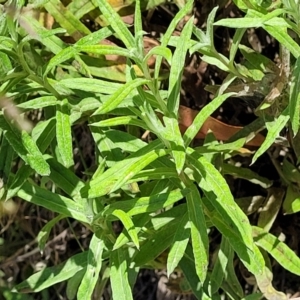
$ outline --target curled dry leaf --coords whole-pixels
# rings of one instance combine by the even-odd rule
[[[213,132],[215,136],[218,140],[227,140],[243,128],[239,126],[234,126],[226,124],[210,116],[204,123],[200,130],[196,136],[196,138],[200,139],[204,139],[209,130]],[[180,106],[179,110],[180,120],[179,119],[180,124],[180,128],[183,133],[187,130],[188,127],[192,125],[193,121],[198,113],[198,111],[189,108],[184,106]],[[256,146],[256,147],[260,146],[263,142],[265,138],[261,134],[257,134],[252,140],[247,143],[247,145],[252,146]]]

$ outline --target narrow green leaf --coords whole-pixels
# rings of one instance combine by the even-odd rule
[[[288,122],[290,117],[288,113],[289,113],[289,105],[281,114],[277,119],[271,122],[266,122],[266,124],[268,131],[266,138],[260,147],[256,152],[252,160],[252,164],[265,152],[266,152],[269,147],[274,143],[275,139],[279,136],[281,131],[287,123]]]
[[[50,60],[47,66],[43,75],[45,78],[49,72],[56,66],[74,57],[75,54],[77,53],[75,48],[73,47],[68,47],[63,49],[53,57]]]
[[[42,154],[36,144],[31,137],[27,132],[23,130],[21,134],[22,142],[24,146],[28,153],[26,155],[26,159],[29,165],[39,174],[43,176],[48,176],[50,173],[50,168],[48,164],[45,160]]]
[[[284,268],[294,274],[300,276],[300,259],[285,243],[281,242],[278,238],[271,234],[266,232],[262,229],[253,225],[252,232],[254,237],[255,243],[261,247],[265,250]]]
[[[49,191],[33,185],[27,182],[25,182],[22,187],[18,192],[17,196],[29,202],[46,208],[54,212],[68,216],[85,223],[90,223],[87,218],[83,212],[83,209],[81,205],[75,202],[70,199],[51,192]]]
[[[289,112],[291,120],[292,128],[294,136],[298,133],[299,129],[300,115],[300,67],[300,56],[299,56],[296,61],[293,72],[292,77],[289,96],[290,94],[289,104],[290,110]]]
[[[140,127],[146,130],[147,130],[147,127],[145,123],[137,118],[138,117],[130,116],[120,116],[122,117],[117,117],[108,119],[93,123],[90,124],[90,126],[102,127],[106,127],[124,125],[132,125]]]
[[[192,32],[194,18],[192,16],[186,24],[182,31],[176,48],[172,58],[170,74],[169,79],[168,93],[168,97],[167,104],[168,112],[176,116],[178,113],[180,93],[181,84],[181,80],[183,72],[185,61],[186,54],[188,50],[188,41],[190,40]]]
[[[31,134],[33,139],[36,143],[42,153],[44,153],[51,143],[55,136],[56,130],[56,124],[55,117],[52,118],[44,121],[40,121],[33,129]]]
[[[148,213],[157,211],[163,208],[171,205],[182,199],[190,193],[190,189],[186,189],[180,190],[181,189],[176,189],[169,192],[162,193],[158,194],[153,194],[149,196],[142,197],[128,200],[120,201],[107,205],[101,214],[101,216],[109,216],[116,210],[121,210],[127,213],[128,216],[131,216],[144,213]]]
[[[125,45],[127,49],[131,49],[135,47],[135,42],[134,38],[129,30],[119,15],[114,10],[106,0],[95,0],[95,4],[97,4],[100,10],[103,14],[107,22],[113,29],[114,30]]]
[[[95,233],[90,242],[87,259],[86,271],[83,277],[77,293],[77,299],[92,299],[93,292],[98,280],[102,264],[102,255],[104,247],[104,242],[100,237],[99,239]]]
[[[232,44],[230,48],[230,52],[229,57],[230,63],[233,67],[234,65],[234,59],[237,52],[239,48],[241,40],[246,30],[246,28],[241,28],[243,29],[237,29],[232,40]]]
[[[265,200],[265,197],[257,195],[258,196],[252,196],[239,198],[235,199],[236,202],[242,210],[246,215],[249,215],[257,211],[262,205]]]
[[[169,277],[170,275],[175,269],[178,265],[184,254],[190,237],[190,226],[187,213],[185,213],[182,217],[179,225],[175,233],[172,246],[171,247],[168,255],[167,264],[167,276]]]
[[[134,58],[134,57],[131,52],[126,49],[117,46],[107,45],[98,44],[96,45],[82,45],[76,46],[76,50],[79,52],[83,52],[100,55],[116,55],[130,58]]]
[[[291,36],[287,33],[287,28],[285,27],[278,26],[264,25],[263,28],[281,44],[285,46],[294,56],[297,59],[300,55],[300,47],[297,42],[295,42]]]
[[[222,19],[214,23],[215,26],[222,26],[232,28],[247,28],[252,27],[257,28],[262,26],[264,22],[263,18],[257,18],[246,17],[242,18],[232,18]]]
[[[193,251],[194,256],[195,260],[196,272],[200,281],[200,282],[204,283],[207,275],[208,261],[209,261],[208,252],[209,244],[205,219],[202,207],[202,203],[200,195],[198,190],[196,186],[190,185],[191,191],[186,197],[187,202],[189,219],[191,228],[191,235]]]
[[[190,144],[190,143],[199,131],[206,120],[226,99],[235,94],[236,93],[226,93],[226,94],[218,96],[211,102],[202,109],[197,115],[194,120],[192,124],[186,131],[183,136],[183,139],[186,146]]]
[[[112,214],[115,216],[120,220],[127,231],[137,249],[139,249],[139,241],[136,229],[135,228],[134,224],[131,219],[129,215],[125,212],[119,209],[117,209],[112,212]],[[114,248],[113,250],[115,250]]]
[[[134,23],[135,43],[136,50],[140,53],[138,54],[144,56],[144,46],[143,35],[145,32],[143,31],[142,24],[141,4],[140,0],[136,0],[135,3]]]
[[[1,144],[0,149],[0,177],[2,181],[2,183],[6,183],[8,181],[9,177],[11,174],[11,168],[15,153],[12,147],[9,143],[7,139],[0,133]],[[0,132],[4,129],[2,128],[1,128]]]
[[[56,223],[64,218],[66,218],[67,217],[63,215],[59,215],[49,221],[40,231],[37,237],[37,240],[40,251],[43,252],[44,249],[47,241],[48,240],[51,229],[56,225]]]
[[[273,187],[269,189],[268,194],[269,194],[267,200],[262,206],[261,209],[257,223],[258,226],[262,228],[265,232],[268,232],[271,228],[277,216],[282,204],[283,198],[285,194],[285,189]]]
[[[227,238],[226,246],[224,250],[227,260],[225,273],[224,274],[224,280],[223,280],[221,288],[225,291],[227,291],[228,290],[224,288],[224,286],[229,287],[230,291],[232,291],[231,295],[232,294],[236,295],[236,299],[242,299],[244,295],[244,290],[236,273],[235,262],[236,259],[235,254],[232,247]]]
[[[151,48],[149,52],[145,56],[143,61],[145,62],[153,55],[162,57],[166,59],[169,65],[170,65],[173,63],[171,62],[172,58],[172,53],[170,49],[166,47],[160,46],[156,46],[152,48]]]
[[[182,259],[179,263],[179,265],[184,275],[194,294],[197,298],[199,300],[209,299],[210,298],[206,298],[204,292],[203,293],[202,283],[200,282],[196,272],[195,265],[195,260],[193,254],[192,247],[189,243],[187,246],[186,252]]]
[[[220,248],[218,251],[218,255],[212,271],[212,273],[210,277],[211,279],[211,295],[217,292],[221,286],[223,280],[226,274],[227,263],[228,263],[230,251],[231,246],[230,245],[227,239],[223,236],[222,235],[222,239],[221,243]]]
[[[108,82],[103,80],[90,78],[68,78],[58,81],[60,82],[54,81],[48,81],[56,88],[60,86],[62,90],[67,89],[78,90],[88,92],[96,93],[111,94],[115,92],[124,85],[121,84],[112,82],[111,81],[108,85]]]
[[[122,152],[133,153],[146,146],[147,144],[139,138],[135,137],[132,135],[123,131],[117,130],[112,130],[114,129],[105,131],[105,135],[106,139],[111,141],[113,145],[113,148],[118,148],[122,150]],[[108,161],[109,155],[104,152],[108,152],[103,148],[100,143],[101,150],[102,149],[101,153],[106,156]],[[119,160],[115,160],[115,162],[117,161]]]
[[[62,49],[66,47],[66,45],[62,40],[62,39],[54,35],[56,33],[52,31],[45,29],[45,27],[41,25],[41,23],[37,20],[31,16],[27,16],[23,13],[21,19],[24,20],[31,30],[32,31],[34,37],[36,34],[36,39],[40,40],[42,44],[46,46],[51,52],[55,54],[60,52]]]
[[[76,202],[80,196],[80,190],[84,185],[84,183],[70,170],[61,164],[55,159],[50,156],[46,156],[46,160],[50,167],[51,171],[49,178],[68,195],[72,197]]]
[[[225,174],[229,174],[235,177],[245,179],[255,184],[257,184],[261,186],[266,189],[270,187],[273,183],[273,182],[268,179],[264,177],[260,176],[248,168],[243,168],[239,167],[229,164],[226,163],[222,165],[222,172],[225,176]]]
[[[69,100],[65,99],[61,102],[61,104],[56,106],[56,136],[58,148],[58,150],[61,156],[62,160],[64,164],[67,168],[73,165],[74,164],[73,157],[72,137],[71,130],[70,117],[70,113],[68,107],[68,101]]]
[[[132,154],[125,159],[117,163],[97,178],[93,180],[86,186],[81,190],[81,194],[83,198],[93,198],[101,196],[113,191],[119,188],[145,167],[153,161],[159,157],[166,155],[168,151],[160,149],[162,143],[158,140],[151,143],[143,148]]]
[[[66,295],[68,300],[72,300],[76,299],[76,296],[78,289],[79,286],[85,273],[86,269],[82,269],[82,270],[73,275],[68,281],[66,289]]]
[[[300,191],[298,186],[291,184],[290,184],[287,189],[286,195],[283,204],[283,208],[284,214],[292,214],[300,211]]]
[[[85,268],[87,264],[87,257],[88,251],[81,253],[77,254],[68,259],[67,261],[56,266],[44,269],[34,274],[24,281],[16,286],[15,286],[14,290],[20,292],[39,292],[53,285],[66,280],[70,278],[75,274]]]
[[[161,47],[167,47],[167,46],[172,35],[174,30],[175,30],[177,25],[181,19],[185,17],[191,10],[193,6],[193,0],[188,0],[183,8],[178,11],[178,12],[172,20],[168,27],[167,31],[166,31],[161,40]],[[154,76],[156,80],[159,76],[159,75],[161,68],[162,57],[159,55],[156,59],[155,65],[155,69]]]
[[[175,168],[161,167],[161,168],[149,169],[140,171],[139,173],[132,178],[133,179],[128,182],[133,181],[131,182],[143,181],[154,180],[154,179],[158,180],[172,177],[176,178],[178,177],[178,173],[173,169]]]
[[[124,252],[128,250],[122,248],[112,251],[110,256],[111,260],[110,274],[110,278],[112,290],[112,295],[113,299],[124,300],[129,300],[133,299],[131,290],[128,278],[128,272],[129,266]]]
[[[75,46],[87,46],[92,45],[99,44],[99,42],[106,38],[110,36],[114,33],[113,29],[109,26],[102,28],[101,29],[91,33],[81,39],[75,43]],[[75,2],[71,2],[70,4],[74,3]]]
[[[148,264],[158,256],[169,247],[174,239],[174,235],[180,223],[178,218],[177,220],[170,222],[165,226],[156,231],[153,235],[149,236],[141,246],[140,251],[134,256],[133,260],[137,266],[142,266]]]
[[[56,97],[54,96],[43,96],[21,103],[16,106],[23,109],[38,109],[50,106],[53,106],[59,103]]]
[[[146,79],[139,79],[137,78],[125,84],[112,95],[111,98],[106,101],[99,109],[95,111],[93,115],[102,114],[108,113],[109,112],[115,108],[123,101],[125,97],[131,93],[134,89],[142,85],[144,85],[150,83],[150,81]]]
[[[175,118],[169,118],[165,116],[163,118],[165,124],[165,128],[164,132],[161,133],[164,139],[165,139],[169,142],[173,157],[175,162],[177,173],[180,174],[183,168],[184,167],[186,154],[185,153],[185,148],[184,144],[179,127],[178,120]]]
[[[68,34],[72,36],[75,40],[78,40],[82,37],[90,33],[89,29],[84,25],[67,9],[64,6],[59,0],[53,0],[45,2],[44,7],[55,19],[61,26],[62,27],[67,30]]]
[[[217,170],[203,157],[195,159],[196,156],[192,149],[188,148],[189,153],[188,158],[191,168],[195,169],[194,176],[208,199],[203,198],[204,203],[206,208],[205,212],[216,226],[228,239],[232,246],[248,269],[254,274],[258,275],[262,273],[264,266],[264,260],[258,249],[255,245],[251,236],[251,227],[246,215],[241,210],[235,202],[228,186],[225,180]]]
[[[209,14],[207,20],[206,41],[207,40],[209,40],[209,44],[211,49],[214,50],[214,29],[213,27],[214,23],[213,23],[215,19],[216,13],[218,9],[218,6],[217,6],[212,9],[212,10]]]

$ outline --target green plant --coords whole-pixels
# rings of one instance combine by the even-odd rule
[[[74,218],[94,232],[88,250],[69,258],[65,263],[42,270],[14,288],[19,292],[38,292],[58,282],[68,281],[69,298],[74,298],[77,290],[77,299],[90,299],[98,282],[107,280],[108,271],[114,299],[132,299],[131,291],[140,267],[157,267],[159,263],[155,258],[168,249],[167,259],[162,265],[170,275],[177,267],[182,271],[189,286],[198,299],[218,299],[220,288],[232,299],[287,299],[284,294],[276,291],[272,285],[272,273],[267,252],[291,272],[300,275],[300,259],[283,242],[268,232],[279,210],[284,195],[270,189],[279,204],[275,209],[260,214],[257,226],[251,226],[246,213],[252,202],[243,206],[242,201],[235,200],[223,175],[229,173],[255,182],[268,189],[273,183],[249,170],[232,166],[229,161],[253,134],[266,126],[268,132],[267,137],[253,157],[253,162],[275,142],[281,130],[289,124],[295,136],[299,131],[299,93],[298,88],[300,47],[286,32],[291,29],[299,39],[298,1],[235,1],[236,5],[247,13],[243,19],[214,21],[217,7],[209,14],[206,33],[194,26],[192,16],[186,23],[179,37],[171,36],[178,22],[191,11],[193,2],[189,0],[172,21],[160,44],[146,54],[143,45],[143,33],[139,0],[135,3],[134,36],[118,15],[105,0],[96,1],[107,26],[91,33],[72,12],[59,15],[56,9],[60,1],[44,1],[43,6],[55,16],[63,28],[47,30],[31,16],[13,14],[9,5],[0,21],[1,93],[2,111],[0,117],[1,139],[0,162],[3,184],[1,191],[4,200],[15,196],[58,213],[56,218],[47,223],[37,238],[42,251],[52,228],[62,218]],[[215,98],[202,109],[186,132],[182,136],[178,123],[179,100],[182,74],[186,54],[200,51],[203,60],[228,72],[227,78],[215,92]],[[258,109],[259,120],[251,127],[246,127],[228,143],[221,144],[208,134],[203,147],[192,148],[190,144],[205,121],[227,98],[238,95],[240,86],[247,86],[263,95],[266,99]],[[86,176],[80,179],[74,172],[72,125],[88,123],[95,145],[96,171],[85,169]],[[267,58],[240,44],[241,39],[247,27],[262,27],[278,40],[282,49],[282,60],[287,63],[281,70]],[[125,84],[102,79],[106,75],[93,68],[92,56],[100,58],[108,54],[126,57]],[[290,213],[299,212],[298,169],[287,161],[282,165],[276,165],[289,191],[283,204]],[[233,264],[234,253],[255,277],[260,293],[245,296],[236,276]],[[237,28],[228,58],[217,52],[214,46],[213,25]],[[223,235],[216,261],[209,268],[209,231],[214,227]],[[31,128],[13,112],[19,108],[27,113],[42,110],[43,118]],[[166,60],[170,66],[168,90],[160,90],[160,75],[162,59]],[[118,36],[124,47],[102,45],[98,42],[112,35]],[[158,139],[145,141],[141,139],[140,129],[150,131]],[[77,41],[71,45],[65,43],[57,36],[66,32]],[[113,230],[112,223],[120,220],[124,228],[118,236]],[[245,64],[236,64],[234,60],[239,48],[245,59]],[[157,55],[153,72],[148,68],[147,61],[153,55]],[[257,86],[264,77],[271,78],[273,86]],[[61,79],[58,74],[59,66],[68,70]],[[297,158],[299,151],[294,139],[293,145]],[[15,174],[11,169],[17,162],[19,166]],[[290,66],[289,52],[295,58]],[[290,81],[289,68],[292,68],[291,86]],[[173,54],[168,46],[175,46]],[[45,62],[46,56],[51,57],[50,62]]]

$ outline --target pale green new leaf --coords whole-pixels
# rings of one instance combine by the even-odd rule
[[[123,248],[112,251],[110,257],[111,261],[110,274],[110,279],[112,291],[112,295],[113,299],[124,300],[129,300],[133,299],[131,290],[128,278],[128,274],[129,268],[127,260],[125,251],[127,251],[127,248]]]
[[[150,82],[149,80],[145,79],[141,79],[137,78],[125,84],[114,93],[99,109],[95,111],[93,115],[102,114],[108,113],[109,112],[117,107],[123,101],[125,97],[129,95],[133,90],[142,85],[149,84]]]
[[[104,247],[104,241],[100,238],[94,233],[92,238],[90,242],[87,259],[86,271],[83,277],[77,293],[77,299],[92,299],[93,292],[98,280],[102,264],[102,255]]]
[[[73,157],[72,137],[70,119],[70,113],[68,107],[68,101],[69,100],[65,99],[60,103],[62,104],[57,105],[56,114],[56,136],[58,148],[58,150],[61,156],[64,166],[68,168],[74,164]]]
[[[128,214],[122,210],[118,209],[117,209],[112,212],[112,215],[116,216],[122,223],[125,228],[127,231],[137,249],[139,249],[139,241],[136,229],[132,220]],[[115,250],[114,248],[113,250]]]
[[[183,256],[190,237],[190,226],[187,213],[185,213],[181,218],[181,220],[177,229],[175,233],[173,243],[171,247],[168,255],[167,264],[167,276],[169,277],[170,275],[175,269],[178,265]]]

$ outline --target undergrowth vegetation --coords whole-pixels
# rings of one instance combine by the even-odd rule
[[[300,3],[296,0],[267,1],[251,0],[234,0],[235,5],[243,12],[243,18],[215,19],[218,7],[211,10],[203,30],[194,25],[193,1],[189,0],[181,7],[157,45],[145,51],[140,1],[136,1],[133,26],[128,26],[106,0],[86,1],[80,10],[76,9],[79,1],[74,1],[64,8],[58,0],[33,1],[26,8],[23,1],[1,5],[0,26],[0,128],[1,138],[0,159],[2,208],[8,203],[20,199],[54,212],[56,216],[47,222],[36,238],[42,252],[54,226],[66,218],[78,221],[92,233],[88,247],[80,250],[61,264],[46,267],[11,288],[2,287],[7,299],[18,293],[39,293],[55,284],[67,281],[66,294],[68,299],[100,299],[109,279],[113,299],[132,299],[132,289],[141,268],[166,269],[168,275],[177,272],[182,274],[184,291],[193,293],[198,299],[220,299],[221,295],[226,295],[227,299],[287,299],[287,295],[275,289],[272,284],[273,276],[271,260],[278,263],[291,273],[300,275],[300,259],[277,234],[270,232],[278,214],[294,214],[300,210],[299,185],[300,173],[298,167],[300,151],[299,133]],[[180,94],[185,58],[197,52],[203,61],[227,73],[221,85],[209,85],[213,98],[196,116],[184,131],[180,125]],[[245,95],[262,99],[255,111],[257,118],[226,141],[218,141],[211,131],[207,133],[203,144],[193,147],[193,141],[209,117],[229,98]],[[277,63],[241,43],[246,30],[261,27],[279,43],[280,51]],[[247,168],[235,164],[235,157],[249,156],[254,163],[272,147],[276,147],[285,153],[272,161],[281,179],[275,183]],[[230,176],[250,181],[266,190],[266,198],[260,195],[239,199],[233,195],[227,180]],[[218,52],[214,44],[214,27],[233,27],[234,33],[228,57]],[[236,263],[242,264],[253,276],[256,288],[247,295],[237,276]],[[92,149],[93,157],[88,160],[80,151],[80,136],[73,134],[79,125],[90,133],[89,145],[83,145]],[[93,31],[79,20],[91,11],[101,19],[101,27]],[[35,10],[48,12],[53,17],[55,26],[45,27],[34,15]],[[122,73],[110,67],[107,56],[122,57],[124,61]],[[220,233],[217,251],[211,256],[211,232]],[[247,144],[258,134],[264,136],[258,148],[247,150]],[[179,36],[172,34],[184,18],[184,25]],[[99,43],[110,38],[118,43]],[[78,163],[84,167],[81,171],[76,170]],[[250,223],[248,215],[257,215]],[[237,53],[244,58],[237,61]],[[154,65],[148,62],[155,57]]]

